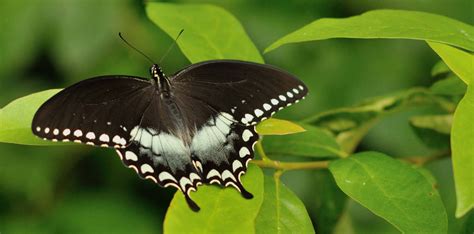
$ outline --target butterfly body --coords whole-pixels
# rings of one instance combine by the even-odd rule
[[[232,60],[212,60],[192,65],[169,77],[162,72],[158,65],[153,65],[150,70],[152,80],[147,80],[139,77],[123,76],[106,76],[88,79],[64,89],[42,105],[35,115],[32,125],[33,134],[48,140],[76,142],[99,146],[115,148],[120,158],[126,166],[135,170],[140,177],[149,179],[164,187],[172,186],[183,192],[191,208],[196,211],[200,208],[190,199],[190,192],[195,191],[200,184],[218,184],[222,186],[234,186],[246,199],[253,196],[243,188],[240,178],[246,171],[249,162],[253,157],[254,146],[259,138],[254,125],[285,107],[297,102],[306,95],[307,90],[303,83],[288,73],[271,66]]]

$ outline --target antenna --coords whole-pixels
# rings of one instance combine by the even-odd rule
[[[167,55],[175,45],[177,42],[177,41],[183,32],[185,30],[183,29],[182,28],[174,41],[170,46],[162,57],[159,62],[161,64],[162,61]]]
[[[153,60],[144,53],[143,52],[139,50],[128,42],[122,35],[120,31],[119,33],[119,36],[123,42],[127,44],[130,48],[134,49],[134,50],[142,55],[147,59],[153,64],[156,64]]]

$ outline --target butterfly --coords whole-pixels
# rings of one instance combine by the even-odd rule
[[[241,176],[246,172],[249,161],[254,157],[254,147],[259,138],[255,128],[256,124],[270,117],[278,111],[304,98],[307,93],[307,87],[294,76],[274,66],[234,60],[211,60],[188,66],[171,76],[166,76],[157,64],[152,65],[150,69],[151,79],[124,75],[107,75],[84,80],[64,89],[45,102],[36,112],[32,122],[32,130],[35,135],[47,140],[80,143],[97,146],[114,148],[125,166],[133,169],[142,179],[149,179],[163,187],[175,187],[183,193],[190,208],[197,212],[200,208],[190,197],[190,191],[194,191],[202,184],[216,184],[226,187],[232,186],[240,192],[244,198],[250,199],[254,196],[244,188],[241,182]]]

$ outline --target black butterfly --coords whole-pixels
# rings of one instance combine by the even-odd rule
[[[79,143],[114,148],[125,165],[135,170],[141,178],[150,179],[161,186],[172,186],[183,192],[190,207],[195,211],[199,210],[198,205],[190,199],[190,191],[195,191],[198,185],[216,183],[222,186],[233,186],[246,198],[253,198],[251,194],[244,189],[240,180],[254,154],[254,146],[259,137],[255,130],[255,125],[285,107],[297,102],[306,95],[307,89],[303,83],[290,74],[272,66],[233,60],[213,60],[191,65],[168,78],[155,63],[150,70],[152,79],[120,75],[112,75],[93,78],[82,81],[62,90],[43,104],[35,114],[32,125],[32,130],[34,134],[47,140]]]

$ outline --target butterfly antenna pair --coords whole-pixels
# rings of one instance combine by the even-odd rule
[[[153,64],[156,64],[152,59],[140,50],[138,49],[130,43],[123,37],[121,32],[119,32],[119,36],[124,43],[134,50],[142,55]],[[165,53],[159,61],[160,65],[162,61],[167,55],[175,45],[177,41],[183,32],[184,30],[183,28],[179,33],[174,41],[169,47]]]

